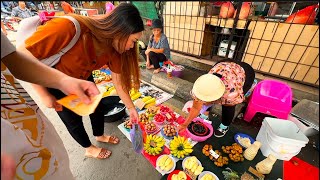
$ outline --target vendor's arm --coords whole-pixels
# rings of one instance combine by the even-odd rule
[[[179,131],[181,131],[185,130],[185,129],[192,121],[192,120],[198,116],[200,112],[203,105],[203,102],[201,101],[194,100],[193,103],[193,105],[187,118],[185,122],[179,126]]]
[[[114,85],[117,92],[117,93],[125,105],[128,109],[130,114],[130,120],[133,122],[137,122],[139,117],[138,116],[137,110],[136,110],[134,105],[130,97],[129,92],[124,91],[123,87],[121,83],[121,74],[115,73],[111,71],[112,80]]]

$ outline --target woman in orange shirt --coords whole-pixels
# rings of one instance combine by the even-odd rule
[[[76,19],[80,23],[81,34],[77,43],[67,52],[61,57],[59,62],[53,67],[68,75],[77,78],[93,81],[92,75],[92,71],[101,67],[107,64],[112,72],[111,75],[118,94],[128,109],[131,121],[135,123],[138,119],[138,114],[132,101],[129,95],[129,91],[132,87],[138,89],[140,84],[139,79],[139,72],[137,50],[137,40],[141,37],[144,26],[139,12],[135,6],[126,3],[122,3],[109,14],[93,17],[89,17],[72,14],[68,15]],[[68,44],[74,36],[76,31],[73,24],[70,20],[63,18],[54,18],[42,26],[38,27],[36,32],[25,41],[25,46],[20,48],[30,53],[38,59],[43,59],[51,56],[57,53]],[[102,159],[108,158],[111,154],[109,150],[97,147],[92,144],[83,126],[82,117],[65,108],[60,111],[57,108],[56,100],[65,96],[64,92],[54,89],[48,89],[37,85],[33,85],[47,107],[52,108],[56,108],[58,114],[66,126],[72,137],[86,150],[85,155],[91,157]],[[100,103],[94,113],[90,115],[93,133],[97,141],[115,144],[119,143],[118,137],[104,135],[104,115],[103,111],[104,107]]]

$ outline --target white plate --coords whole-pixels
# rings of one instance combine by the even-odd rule
[[[201,179],[204,175],[209,173],[210,174],[216,178],[215,180],[219,180],[219,178],[213,173],[209,171],[204,171],[198,176],[198,180],[202,180]]]
[[[192,157],[187,157],[183,160],[182,164],[183,170],[185,170],[185,166],[184,165],[185,161],[189,158],[190,158]],[[198,164],[202,166],[201,162],[197,159],[198,163]]]
[[[169,158],[171,158],[174,164],[172,169],[168,171],[164,171],[160,169],[157,165],[158,164],[158,160],[163,156],[164,156],[168,154],[164,154],[162,155],[157,158],[156,165],[156,169],[162,174],[169,174],[174,171],[176,167],[176,163],[172,156],[171,155],[167,155],[169,156]]]

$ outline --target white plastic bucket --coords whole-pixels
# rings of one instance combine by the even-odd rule
[[[256,140],[262,142],[261,150],[262,154],[266,157],[270,154],[274,155],[277,159],[284,160],[289,160],[300,152],[302,147],[305,147],[309,140],[297,126],[291,121],[274,118],[266,117],[263,122],[258,134]]]

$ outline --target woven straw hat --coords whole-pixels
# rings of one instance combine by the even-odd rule
[[[225,86],[222,80],[218,77],[212,74],[206,74],[201,76],[195,81],[195,82],[193,86],[192,92],[194,96],[203,101],[208,102],[214,101],[222,97],[225,91]]]

